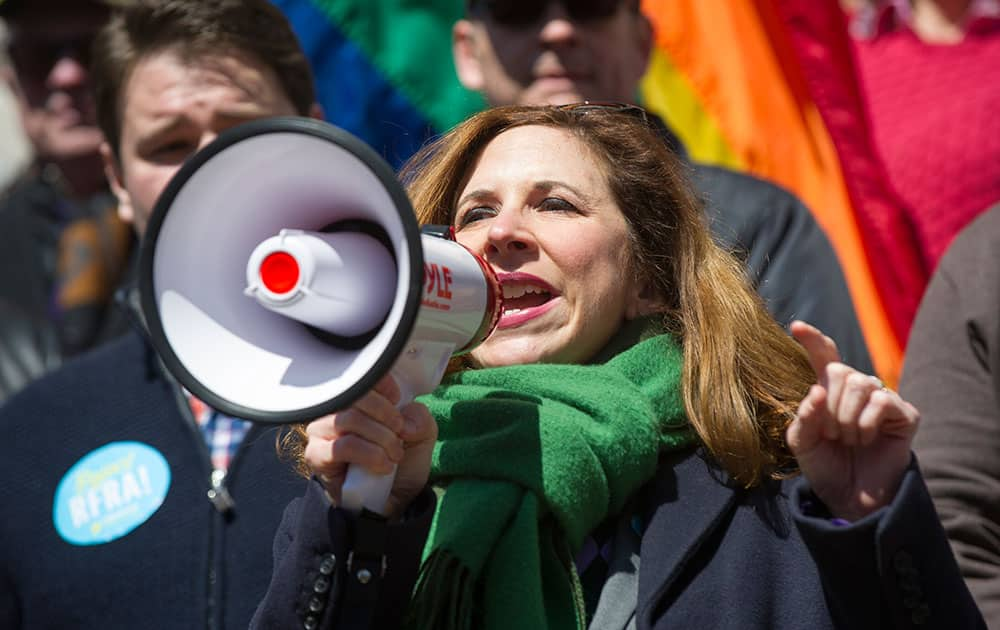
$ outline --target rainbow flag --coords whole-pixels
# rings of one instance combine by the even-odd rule
[[[684,141],[694,159],[752,173],[783,185],[805,201],[831,239],[840,260],[877,372],[890,385],[898,379],[906,336],[927,277],[900,214],[901,203],[888,185],[882,166],[876,159],[857,85],[844,18],[835,0],[643,0],[642,6],[657,31],[655,50],[640,92],[645,105],[662,116]],[[451,26],[463,13],[463,0],[273,0],[290,19],[315,69],[319,94],[327,119],[364,139],[396,167],[430,137],[447,129],[484,105],[481,98],[458,85],[451,56]]]
[[[875,151],[854,65],[845,16],[835,0],[644,0],[642,7],[655,26],[656,44],[651,67],[641,87],[647,107],[661,114],[679,134],[694,159],[747,171],[775,182],[796,193],[810,207],[837,252],[876,370],[887,384],[898,381],[906,338],[928,276],[919,256],[915,238],[902,215],[904,204],[893,190]]]
[[[451,26],[463,13],[462,0],[273,0],[289,19],[314,69],[319,100],[324,109],[326,119],[365,140],[391,164],[398,167],[430,137],[447,129],[485,105],[480,96],[461,87],[457,80],[451,55]]]

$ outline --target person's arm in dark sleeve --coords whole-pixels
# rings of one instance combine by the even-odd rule
[[[981,216],[958,237],[943,258],[926,291],[910,335],[899,391],[921,411],[921,424],[913,445],[963,575],[992,629],[1000,627],[1000,208]]]
[[[274,542],[274,566],[270,585],[249,626],[268,630],[314,628],[368,628],[389,629],[400,627],[418,573],[421,554],[434,512],[435,498],[431,489],[426,489],[413,501],[400,523],[387,523],[379,517],[355,516],[332,506],[321,485],[315,479],[309,483],[305,496],[292,502],[286,509]]]
[[[57,338],[51,325],[45,321],[33,320],[30,315],[16,304],[0,297],[0,404],[35,379],[58,366],[61,362]]]
[[[977,607],[963,581],[918,468],[913,459],[891,504],[853,523],[846,523],[830,517],[803,477],[794,484],[791,505],[796,526],[817,566],[832,614],[838,627],[875,630],[928,629],[952,630],[979,629],[986,627]]]

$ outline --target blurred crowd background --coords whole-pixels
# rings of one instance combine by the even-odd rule
[[[5,189],[15,177],[25,169],[31,158],[31,149],[29,141],[25,135],[18,116],[14,97],[7,83],[0,83],[0,138],[4,138],[0,145],[0,189]],[[6,67],[9,62],[5,53],[8,34],[6,26],[0,20],[0,67]]]
[[[697,162],[719,165],[763,177],[793,192],[811,209],[837,252],[876,371],[889,383],[897,383],[909,327],[935,263],[957,231],[1000,196],[1000,132],[994,113],[998,102],[997,1],[931,2],[804,0],[644,0],[641,7],[655,25],[655,51],[641,89],[640,101],[665,120]],[[451,27],[466,10],[461,0],[378,0],[274,0],[291,21],[315,69],[319,97],[327,119],[366,140],[397,167],[431,135],[447,129],[484,105],[483,97],[462,87],[455,75],[451,48]],[[0,183],[9,181],[29,163],[28,146],[14,116],[9,91],[0,89],[0,127],[3,131]],[[928,18],[911,7],[936,6],[940,9]]]
[[[653,26],[654,50],[634,100],[663,120],[693,162],[750,174],[779,186],[803,202],[831,244],[847,287],[875,373],[925,411],[917,452],[965,570],[985,610],[1000,621],[1000,329],[996,274],[1000,232],[999,209],[990,222],[975,222],[1000,201],[1000,0],[642,0],[640,7]],[[30,111],[53,106],[47,99],[79,98],[86,90],[86,43],[79,34],[93,32],[94,2],[75,1],[64,15],[44,15],[9,48],[15,34],[0,21],[0,334],[0,370],[0,400],[69,357],[97,345],[122,329],[122,322],[108,322],[104,312],[136,252],[129,227],[117,221],[93,141],[84,155],[31,125]],[[484,95],[461,84],[453,57],[453,25],[476,9],[531,31],[518,16],[499,13],[524,3],[482,0],[272,0],[289,19],[313,67],[318,98],[326,119],[363,139],[396,168],[428,140],[486,106]],[[543,36],[542,46],[578,46],[589,30],[579,25]],[[969,225],[986,239],[960,241],[966,260],[948,248]],[[38,342],[41,353],[24,353],[6,340]],[[20,88],[5,51],[19,53]],[[584,5],[615,9],[622,0],[589,0]],[[2,6],[29,6],[35,0],[0,0]],[[949,446],[934,470],[935,446]],[[929,285],[937,302],[920,307]],[[57,320],[54,332],[38,324],[49,316]],[[906,353],[919,343],[919,361]],[[54,150],[73,154],[61,162]],[[28,68],[43,69],[28,81]]]

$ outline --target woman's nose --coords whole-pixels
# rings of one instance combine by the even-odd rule
[[[487,235],[486,253],[502,255],[527,250],[533,247],[534,239],[523,215],[519,210],[505,209],[500,212],[491,222]]]

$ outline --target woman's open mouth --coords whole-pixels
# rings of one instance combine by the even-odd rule
[[[514,274],[498,274],[503,292],[503,312],[497,328],[508,328],[518,325],[542,315],[555,305],[558,295],[551,286],[539,278],[529,274],[518,273]]]

